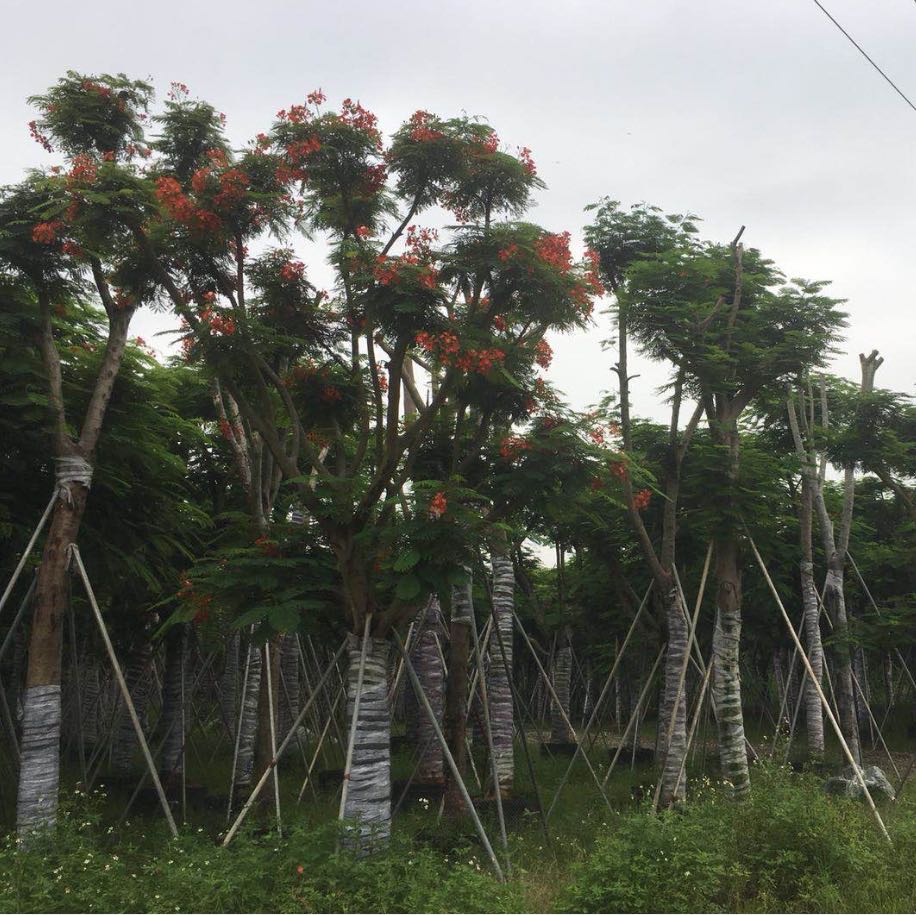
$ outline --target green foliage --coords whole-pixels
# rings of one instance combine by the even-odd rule
[[[788,776],[783,769],[755,768],[753,796],[746,803],[732,804],[713,788],[702,789],[685,810],[654,817],[639,813],[616,817],[606,835],[599,837],[589,857],[575,870],[570,885],[560,897],[563,911],[874,911],[876,894],[895,910],[909,910],[916,898],[916,886],[907,859],[912,821],[907,824],[907,837],[893,849],[887,846],[860,803],[834,800],[824,794],[814,776]]]

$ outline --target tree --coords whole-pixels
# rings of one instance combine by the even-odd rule
[[[59,777],[61,639],[69,545],[75,542],[86,507],[94,454],[126,343],[130,320],[137,307],[151,297],[152,290],[126,239],[125,218],[143,219],[149,203],[133,160],[146,149],[137,143],[151,88],[146,84],[108,75],[89,80],[70,73],[45,95],[32,99],[43,113],[32,125],[33,135],[50,151],[56,143],[67,164],[67,171],[56,167],[46,174],[35,173],[21,185],[6,189],[0,202],[0,262],[28,286],[40,309],[41,324],[38,344],[44,363],[53,428],[50,446],[56,462],[55,500],[36,586],[23,705],[22,754],[16,819],[21,835],[55,823]],[[91,292],[104,309],[109,324],[105,350],[88,404],[80,422],[73,422],[64,401],[61,365],[54,325],[54,313]]]
[[[740,480],[740,418],[756,396],[774,386],[782,386],[804,368],[820,366],[829,355],[845,320],[836,300],[823,295],[824,284],[796,281],[786,284],[774,265],[754,249],[744,250],[740,233],[728,246],[688,239],[632,266],[624,299],[630,332],[648,355],[657,359],[669,359],[684,369],[686,388],[702,406],[721,459],[719,484],[712,496],[720,517],[714,536],[717,617],[713,642],[713,695],[717,708],[720,757],[723,773],[739,798],[750,789],[741,700],[739,653],[741,626],[740,544],[742,520],[735,511]]]

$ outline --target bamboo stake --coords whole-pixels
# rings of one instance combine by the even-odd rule
[[[36,527],[0,599],[0,612],[11,594],[38,538],[46,523],[58,495],[58,490],[55,490]]]
[[[477,631],[476,621],[472,613],[470,620],[470,628],[473,640],[478,669],[481,673],[479,681],[484,729],[488,752],[490,757],[495,799],[500,832],[501,841],[506,859],[507,872],[511,874],[511,866],[505,820],[502,802],[502,791],[499,779],[498,768],[492,736],[489,711],[489,703],[486,684],[486,677],[482,675],[483,667],[483,659]]]
[[[884,837],[889,844],[893,844],[866,784],[861,770],[851,752],[840,727],[814,674],[807,656],[804,652],[775,586],[757,549],[755,542],[748,531],[748,540],[767,583],[794,640],[809,676],[820,698],[825,711],[835,731],[837,737],[867,800],[870,809],[875,818]]]
[[[602,782],[602,787],[606,785],[615,767],[634,721],[638,721],[640,710],[647,695],[657,669],[664,654],[666,644],[663,644],[646,679],[637,701],[635,708],[632,712],[626,728],[618,742],[618,746],[609,768]],[[634,757],[638,739],[638,726],[633,736],[634,750]]]
[[[290,732],[281,743],[276,754],[260,778],[257,784],[244,805],[237,818],[223,840],[222,847],[227,846],[242,824],[286,748],[292,739],[292,733],[303,721],[326,679],[330,674],[336,662],[343,652],[346,646],[345,640],[339,648],[298,716]]]
[[[492,847],[449,748],[435,714],[424,691],[398,633],[394,631],[396,644],[405,662],[405,668],[418,698],[423,706],[442,749],[444,755],[483,845],[490,859],[499,882],[505,882],[505,877]]]
[[[272,684],[272,673],[270,651],[270,639],[264,644],[266,673],[269,725],[272,757],[276,758],[277,754],[275,719]],[[274,796],[278,835],[282,837],[282,829],[278,774],[277,768],[273,767]],[[295,728],[290,732],[295,734]]]
[[[545,684],[565,723],[570,730],[576,742],[580,743],[578,736],[564,709],[544,668],[516,612],[513,607],[512,614],[514,619],[522,634],[524,640],[535,660]],[[582,756],[590,771],[602,797],[609,810],[614,811],[603,790],[602,784],[595,771],[588,756],[583,749]]]
[[[239,704],[239,719],[235,735],[233,759],[230,780],[226,820],[226,824],[229,824],[232,812],[235,787],[235,783],[240,747],[242,724],[244,717],[245,701],[247,694],[251,657],[251,647],[249,643],[245,651],[245,663],[242,682],[242,687]],[[252,626],[249,638],[255,628]]]
[[[628,630],[622,645],[617,652],[609,674],[598,698],[595,703],[590,717],[582,733],[582,740],[585,740],[598,716],[607,693],[612,685],[614,676],[623,657],[624,653],[635,630],[639,619],[645,607],[653,586],[651,581]],[[583,744],[579,743],[555,792],[546,816],[548,820],[571,773],[572,769],[581,750]]]
[[[332,718],[336,714],[336,710],[340,699],[344,694],[344,690],[343,685],[341,685],[330,710],[330,715],[326,721],[318,741],[311,760],[308,765],[306,775],[301,788],[297,797],[297,806],[301,801],[307,784],[310,784],[309,780],[330,726]]]
[[[79,549],[76,544],[71,544],[69,548],[72,557],[76,563],[84,585],[110,661],[147,765],[173,838],[178,836],[178,831],[175,823],[157,771],[119,663],[112,644],[87,573],[83,564]]]

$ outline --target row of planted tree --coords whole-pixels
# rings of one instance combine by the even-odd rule
[[[343,758],[342,817],[381,839],[389,831],[391,706],[404,701],[423,781],[443,781],[445,809],[464,812],[471,773],[498,798],[511,790],[519,738],[576,746],[585,763],[596,734],[656,707],[660,806],[685,799],[687,753],[707,686],[722,772],[738,798],[750,790],[746,714],[756,708],[777,727],[803,717],[810,754],[823,756],[834,717],[850,758],[862,763],[863,728],[881,737],[879,692],[888,708],[911,686],[915,412],[908,398],[874,387],[879,356],[863,356],[857,383],[824,375],[846,318],[823,284],[787,279],[742,234],[723,244],[702,240],[692,217],[606,200],[591,208],[583,260],[573,258],[569,237],[521,220],[540,182],[528,149],[509,152],[486,122],[417,112],[386,141],[371,113],[349,99],[332,112],[320,90],[280,113],[243,149],[230,148],[221,114],[176,83],[153,115],[151,86],[124,77],[67,75],[34,102],[33,136],[59,163],[32,173],[0,198],[2,428],[4,573],[33,564],[3,596],[3,725],[17,779],[16,818],[21,834],[55,822],[62,752],[79,757],[83,777],[97,765],[130,768],[153,694],[161,708],[152,745],[166,790],[174,786],[198,712],[225,731],[237,791],[267,776],[281,748],[334,736]],[[572,411],[546,381],[552,334],[605,326],[617,384],[586,414]],[[631,414],[632,350],[670,368],[665,424]],[[141,307],[172,313],[180,323],[181,356],[162,366],[129,327]],[[309,272],[290,247],[300,234],[323,246],[325,261]],[[556,545],[557,567],[545,570],[530,555],[531,540]],[[802,664],[776,607],[780,593],[804,646]],[[98,676],[113,654],[122,660],[124,683]],[[484,746],[488,769],[477,774],[470,736]],[[346,674],[336,673],[334,651],[345,636]],[[333,273],[326,290],[309,278]]]

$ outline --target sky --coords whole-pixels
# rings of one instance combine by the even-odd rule
[[[876,348],[886,357],[877,384],[913,394],[916,317],[910,273],[916,229],[916,112],[877,74],[811,0],[692,0],[564,0],[464,0],[365,2],[157,0],[156,4],[4,0],[4,78],[0,92],[0,184],[12,183],[47,157],[29,137],[27,96],[43,91],[69,68],[85,73],[118,72],[153,81],[161,98],[175,79],[227,114],[230,139],[239,146],[269,125],[275,113],[320,85],[333,105],[349,95],[374,111],[388,134],[416,110],[485,116],[509,148],[529,146],[546,185],[529,217],[549,229],[581,235],[586,205],[606,196],[629,204],[646,200],[670,212],[696,212],[706,237],[727,241],[745,224],[744,243],[762,249],[789,276],[832,281],[832,294],[847,299],[851,326],[833,370],[858,379],[858,353]],[[911,99],[916,100],[916,3],[910,0],[821,0]],[[577,408],[585,408],[614,386],[613,357],[600,343],[612,334],[609,317],[598,314],[590,331],[555,339],[551,378]],[[666,411],[655,390],[665,379],[664,368],[635,360],[635,411],[661,419]],[[136,332],[148,339],[168,325],[167,318],[146,313],[135,318]]]

